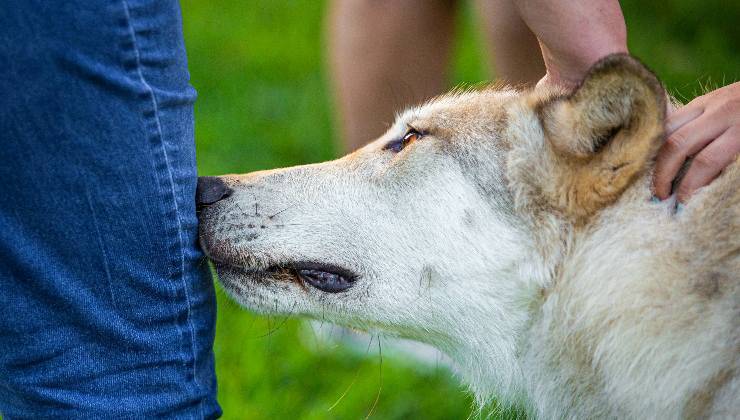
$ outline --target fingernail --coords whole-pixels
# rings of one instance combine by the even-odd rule
[[[677,214],[683,211],[684,207],[684,204],[680,203],[677,203],[676,206],[676,214]]]
[[[658,197],[653,195],[651,198],[651,202],[654,203],[659,203],[661,201]]]

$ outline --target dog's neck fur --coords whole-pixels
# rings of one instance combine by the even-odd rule
[[[455,343],[451,352],[479,403],[485,404],[493,394],[504,403],[525,404],[541,418],[556,418],[567,413],[606,417],[614,414],[614,407],[609,407],[594,365],[594,357],[610,357],[604,354],[596,355],[597,340],[587,342],[578,338],[586,331],[593,337],[589,318],[603,316],[604,307],[597,307],[586,301],[589,296],[573,289],[592,290],[599,287],[600,275],[579,271],[578,259],[597,258],[609,262],[608,254],[621,254],[614,247],[624,246],[624,241],[602,242],[604,232],[621,231],[626,235],[639,231],[646,239],[656,235],[670,214],[673,203],[650,203],[649,178],[647,174],[624,193],[622,198],[602,215],[586,226],[576,227],[566,220],[553,216],[536,219],[530,254],[525,256],[510,274],[517,277],[521,288],[518,302],[512,302],[505,315],[509,322],[484,323],[478,327],[487,333],[477,332],[475,340],[466,337]],[[553,316],[566,317],[562,322],[573,322],[572,337],[554,336],[548,324]],[[469,315],[478,319],[501,319],[501,313],[483,313],[497,308],[477,308],[481,313]],[[655,254],[637,251],[632,254],[643,256],[643,261],[635,261],[636,266],[644,267]],[[618,267],[619,261],[602,270],[618,272],[630,267]],[[570,356],[571,366],[562,366],[563,354]],[[592,397],[578,401],[573,396]],[[559,298],[564,294],[569,294],[568,300]],[[590,283],[590,287],[584,288],[584,283]]]
[[[705,269],[692,268],[692,253],[684,253],[680,245],[695,240],[686,226],[697,225],[700,215],[689,209],[678,215],[674,213],[675,201],[652,202],[649,185],[653,175],[648,171],[628,188],[618,201],[598,214],[586,224],[580,226],[556,217],[536,220],[538,229],[532,231],[532,250],[512,273],[520,287],[519,302],[511,301],[506,310],[505,322],[483,323],[478,340],[463,338],[455,356],[480,403],[495,394],[503,403],[524,404],[539,418],[603,418],[644,416],[658,418],[677,418],[693,413],[703,417],[714,407],[732,407],[733,391],[738,385],[733,373],[737,359],[736,352],[728,342],[727,331],[715,325],[733,325],[733,311],[723,312],[721,307],[737,307],[737,291],[729,280],[696,277]],[[723,180],[714,189],[692,199],[692,207],[716,206],[716,198],[733,185]],[[722,273],[729,260],[703,261]],[[480,319],[503,319],[500,312],[476,315]],[[730,220],[738,213],[731,206],[719,212]],[[703,346],[710,353],[696,357],[695,346]],[[656,390],[647,396],[640,392],[645,389]],[[722,395],[723,402],[713,402],[716,395]],[[666,259],[674,264],[666,272]],[[720,225],[729,229],[731,222]],[[550,249],[537,244],[551,244]],[[696,310],[704,315],[697,319]]]

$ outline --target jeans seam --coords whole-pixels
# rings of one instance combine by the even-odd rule
[[[150,97],[157,131],[156,135],[159,139],[167,171],[170,191],[171,191],[175,210],[178,234],[178,245],[180,256],[180,262],[179,279],[182,284],[186,298],[187,312],[187,322],[190,335],[190,343],[193,362],[192,367],[193,381],[197,389],[201,387],[197,378],[197,355],[195,341],[195,332],[191,312],[191,303],[187,284],[185,280],[185,262],[184,247],[182,223],[178,206],[174,180],[170,162],[165,143],[159,114],[158,103],[153,89],[144,76],[140,58],[140,52],[138,46],[135,29],[133,27],[129,9],[129,5],[127,0],[122,0],[123,7],[129,32],[132,42],[137,76]],[[204,418],[202,399],[200,399],[198,404],[199,406],[200,418]]]

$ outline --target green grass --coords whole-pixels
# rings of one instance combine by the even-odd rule
[[[196,132],[199,172],[204,175],[240,172],[327,160],[335,156],[336,150],[330,101],[327,92],[324,49],[322,38],[324,2],[312,0],[259,1],[183,0],[182,5],[192,81],[199,93],[196,109]],[[298,321],[258,317],[242,310],[220,293],[216,346],[219,398],[227,418],[272,419],[364,418],[371,411],[374,418],[464,419],[478,416],[470,397],[445,368],[425,367],[401,359],[385,357],[381,362],[374,343],[368,357],[312,339]],[[672,92],[685,101],[702,92],[705,86],[721,85],[740,79],[740,3],[727,1],[681,1],[649,2],[631,0],[622,2],[628,25],[631,51],[657,72]],[[480,82],[488,79],[476,30],[473,25],[469,6],[460,17],[460,28],[451,84]],[[494,409],[492,417],[512,417]]]

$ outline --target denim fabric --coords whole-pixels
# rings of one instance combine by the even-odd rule
[[[212,351],[215,317],[215,301],[211,276],[197,245],[197,221],[194,205],[196,174],[193,132],[193,104],[196,95],[189,83],[179,7],[176,0],[34,0],[6,0],[0,3],[0,412],[4,418],[87,418],[144,417],[207,418],[219,415]]]

